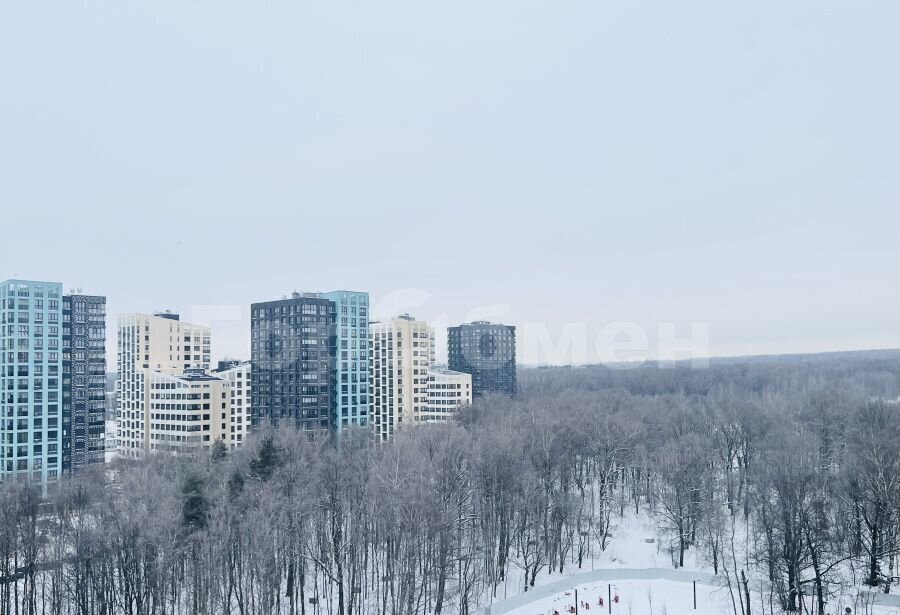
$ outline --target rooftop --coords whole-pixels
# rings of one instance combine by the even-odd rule
[[[220,378],[208,373],[203,368],[186,368],[182,374],[175,377],[181,380],[194,382],[199,381],[212,381],[223,380]]]
[[[500,327],[515,328],[515,325],[508,325],[501,323],[495,323],[488,321],[481,320],[479,321],[474,321],[467,323],[462,323],[453,327],[448,327],[451,328],[469,327],[476,326],[487,326]]]
[[[468,375],[468,374],[454,370],[448,368],[443,366],[432,366],[428,368],[429,372],[445,375],[451,376],[460,375]]]
[[[212,370],[211,373],[216,374],[240,367],[250,365],[251,361],[247,360],[226,359],[218,362],[217,368]]]

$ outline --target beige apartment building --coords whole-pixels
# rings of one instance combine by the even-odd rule
[[[118,317],[117,348],[117,437],[119,454],[128,457],[139,457],[151,449],[151,413],[148,409],[150,373],[176,376],[195,368],[208,370],[210,361],[210,328],[182,322],[177,314],[159,313],[154,315],[142,314],[129,314]]]
[[[432,366],[427,373],[427,396],[425,410],[415,419],[420,422],[445,422],[453,418],[456,411],[461,407],[472,404],[472,375],[452,370],[442,367]]]
[[[370,327],[370,337],[372,356],[372,414],[373,428],[376,440],[381,441],[390,439],[398,428],[418,422],[427,412],[428,367],[434,362],[434,330],[426,322],[418,321],[407,314],[381,322],[371,322]]]
[[[146,373],[147,381],[145,408],[149,418],[148,438],[150,451],[177,454],[187,454],[207,449],[218,440],[227,444],[231,417],[231,382],[207,373],[201,368],[187,368],[182,375],[175,376],[151,370]]]
[[[226,441],[231,448],[241,446],[246,439],[250,424],[251,393],[250,386],[251,361],[225,361],[220,363],[220,368],[214,372],[214,375],[230,382],[231,386],[231,409],[230,428]],[[227,368],[224,364],[228,364]]]

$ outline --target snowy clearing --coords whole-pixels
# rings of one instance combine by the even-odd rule
[[[582,569],[570,568],[568,576],[540,574],[536,583],[528,592],[520,593],[519,585],[523,582],[521,571],[510,569],[508,599],[503,599],[502,588],[489,610],[490,615],[555,615],[566,615],[576,603],[574,589],[578,589],[578,602],[588,602],[589,609],[579,608],[578,615],[600,615],[610,613],[608,595],[611,584],[613,596],[618,595],[618,602],[613,602],[612,613],[631,615],[732,615],[740,610],[739,596],[735,592],[736,610],[731,603],[732,599],[724,576],[714,576],[709,568],[697,560],[697,549],[691,549],[686,555],[684,568],[673,569],[671,555],[662,547],[663,539],[652,519],[646,515],[635,516],[627,510],[624,517],[617,522],[614,532],[615,536],[607,550],[594,553],[593,570],[589,561]],[[865,590],[851,590],[829,613],[842,614],[848,605],[855,614],[878,615],[900,615],[900,595],[875,593]],[[772,609],[770,592],[761,592],[759,582],[751,582],[751,601],[754,614],[763,603],[767,613]],[[693,581],[697,581],[697,610],[693,610]],[[598,605],[600,596],[604,602],[603,606]]]
[[[623,614],[628,615],[729,615],[735,612],[729,588],[698,581],[696,587],[697,607],[694,611],[693,585],[690,571],[658,570],[622,570],[616,571],[599,571],[585,575],[605,576],[604,582],[598,581],[561,587],[565,582],[551,584],[492,606],[484,612],[493,615],[564,615],[572,613],[577,603],[579,615]],[[842,613],[848,605],[855,614],[882,615],[897,615],[900,611],[900,603],[873,605],[872,600],[891,600],[894,596],[862,594],[854,600],[835,605],[831,613]],[[767,601],[767,596],[751,595],[751,601]],[[685,580],[670,580],[659,576],[683,576]],[[610,604],[610,593],[614,599]],[[636,578],[618,578],[632,576]],[[736,602],[740,598],[735,594]]]
[[[605,583],[590,583],[577,586],[578,598],[576,602],[574,588],[550,595],[510,611],[491,609],[492,615],[502,612],[512,615],[553,615],[556,611],[561,615],[571,613],[577,602],[579,615],[601,615],[609,613],[634,615],[655,614],[680,615],[694,613],[701,615],[715,615],[732,612],[727,590],[698,584],[697,589],[698,610],[693,611],[693,588],[691,583],[658,579],[618,579]],[[609,597],[611,593],[612,597],[611,608]]]

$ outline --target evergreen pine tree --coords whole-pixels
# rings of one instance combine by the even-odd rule
[[[204,484],[202,478],[196,474],[189,474],[182,483],[182,519],[183,525],[187,528],[189,533],[191,533],[206,526],[209,506],[204,490]]]
[[[274,441],[274,437],[270,434],[265,436],[260,446],[258,457],[250,461],[250,469],[253,475],[264,482],[268,481],[271,477],[275,469],[281,464],[280,451]]]

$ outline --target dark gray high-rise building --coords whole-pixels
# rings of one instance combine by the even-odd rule
[[[483,320],[448,328],[448,369],[470,374],[472,378],[472,386],[473,396],[478,397],[490,393],[498,393],[514,396],[517,390],[516,371],[515,327],[501,324],[493,324]]]
[[[106,340],[106,297],[75,294],[63,296],[62,321],[63,372],[62,393],[62,470],[70,474],[87,465],[104,462],[105,448],[106,370],[105,346]]]
[[[336,303],[315,293],[294,293],[291,298],[251,304],[251,426],[256,429],[267,420],[276,425],[287,422],[306,432],[317,432],[333,429],[334,364],[336,353]]]

